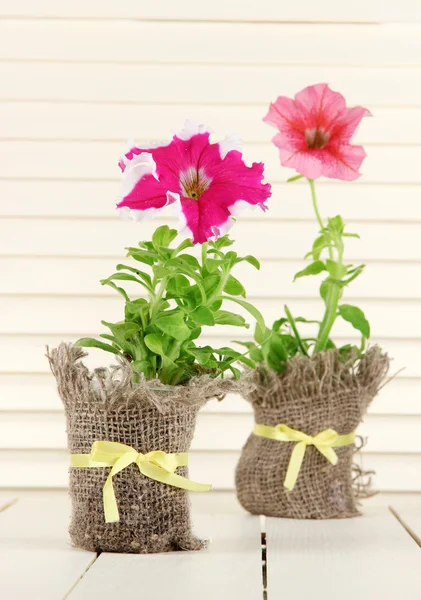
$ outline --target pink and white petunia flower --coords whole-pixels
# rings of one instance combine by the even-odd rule
[[[264,167],[262,163],[253,163],[251,167],[246,167],[239,149],[239,140],[235,137],[230,137],[219,143],[210,143],[209,139],[210,131],[203,126],[198,126],[188,121],[181,133],[175,135],[168,145],[156,147],[140,148],[134,147],[120,160],[119,164],[123,172],[123,191],[117,207],[137,219],[143,213],[151,214],[171,203],[180,212],[182,220],[192,236],[194,243],[203,243],[210,239],[224,234],[233,223],[233,215],[237,214],[237,207],[245,205],[259,206],[265,211],[267,207],[265,203],[271,194],[270,185],[262,183]]]
[[[271,140],[278,147],[282,166],[293,168],[300,174],[309,179],[315,179],[321,176],[350,181],[360,177],[359,168],[366,155],[363,147],[351,144],[351,140],[362,118],[371,114],[367,109],[362,107],[347,108],[345,99],[340,93],[332,91],[327,84],[321,83],[305,88],[295,95],[293,99],[281,96],[272,104],[263,120],[277,128],[280,132]]]

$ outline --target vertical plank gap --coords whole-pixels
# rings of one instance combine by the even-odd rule
[[[262,562],[262,570],[263,600],[268,600],[267,585],[267,554],[266,531],[266,520],[264,516],[260,516],[261,528],[261,540]]]
[[[412,538],[415,542],[417,545],[421,547],[421,539],[407,524],[396,511],[392,506],[387,507],[389,510],[406,531]]]

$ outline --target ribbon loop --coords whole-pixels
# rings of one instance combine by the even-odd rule
[[[341,436],[334,429],[327,429],[314,436],[311,436],[298,430],[291,428],[284,424],[279,424],[275,427],[268,426],[259,424],[255,424],[253,432],[255,435],[283,442],[296,442],[292,452],[284,482],[284,486],[290,491],[292,491],[297,480],[304,458],[307,446],[314,446],[332,465],[336,465],[338,461],[337,455],[333,448],[353,444],[355,439],[355,432]]]
[[[107,467],[112,467],[103,487],[103,501],[105,521],[110,523],[119,521],[119,513],[113,485],[113,477],[132,464],[136,465],[141,474],[151,479],[171,486],[190,491],[202,492],[211,490],[211,485],[197,483],[175,473],[176,468],[188,465],[188,453],[168,453],[158,450],[144,454],[127,445],[116,442],[100,441],[94,441],[90,454],[71,454],[71,466],[92,468]]]

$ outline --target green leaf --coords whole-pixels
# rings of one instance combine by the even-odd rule
[[[240,379],[241,375],[241,371],[235,367],[234,368],[231,364],[229,367],[229,369],[233,374],[235,379]]]
[[[336,216],[328,219],[327,230],[334,238],[338,238],[342,236],[344,228],[344,223],[342,217],[339,215]]]
[[[260,323],[258,322],[257,322],[255,327],[254,336],[255,341],[259,344],[262,344],[270,338],[271,332],[266,326],[262,328]]]
[[[165,384],[172,384],[174,379],[176,375],[180,369],[180,367],[170,359],[164,355],[161,357],[162,361],[162,365],[159,376],[161,382]]]
[[[170,276],[173,272],[165,267],[160,265],[157,265],[153,267],[153,271],[154,275],[157,279],[161,279],[165,277]]]
[[[147,315],[149,311],[149,304],[146,299],[140,298],[130,302],[126,303],[125,308],[128,314],[137,315],[142,315],[143,317]]]
[[[287,179],[287,183],[294,182],[304,177],[303,176],[303,175],[298,174],[296,175],[291,177]]]
[[[251,304],[245,301],[238,298],[233,298],[230,296],[221,296],[225,300],[231,300],[231,302],[235,302],[241,306],[246,309],[246,311],[250,313],[253,318],[257,321],[262,329],[266,331],[265,321],[260,311]]]
[[[205,266],[208,272],[211,273],[216,272],[222,263],[223,265],[223,261],[215,259],[207,259],[205,262]]]
[[[338,307],[339,313],[341,317],[352,325],[356,329],[362,333],[365,338],[370,338],[370,326],[362,310],[355,306],[344,304]]]
[[[243,317],[237,314],[227,311],[223,310],[219,310],[214,314],[215,319],[214,320],[215,324],[226,325],[230,325],[249,328],[249,326]]]
[[[152,281],[150,275],[133,267],[126,265],[122,264],[118,264],[116,267],[117,271],[126,270],[127,270],[134,273],[135,274],[145,282],[148,286],[152,288]]]
[[[135,276],[124,273],[119,272],[113,274],[107,278],[99,282],[103,285],[104,285],[113,280],[117,280],[132,281],[141,284],[143,283],[136,277]]]
[[[100,282],[102,285],[106,285],[114,289],[120,294],[121,294],[126,301],[126,302],[130,302],[130,299],[124,289],[118,286],[114,283],[111,281],[103,280]]]
[[[326,267],[323,261],[317,260],[309,265],[304,269],[296,273],[294,280],[294,282],[297,278],[310,275],[316,275],[322,272],[322,271],[326,270]]]
[[[244,296],[245,298],[246,293],[244,288],[242,284],[234,277],[230,275],[224,287],[223,291],[233,296]]]
[[[184,341],[190,337],[190,330],[184,321],[184,317],[182,311],[169,314],[168,315],[164,314],[156,319],[155,324],[162,332],[180,341]]]
[[[78,340],[72,345],[80,347],[91,347],[98,348],[111,353],[119,355],[121,353],[117,349],[110,345],[102,342],[98,340],[91,338],[82,338]]]
[[[318,261],[320,257],[321,253],[329,244],[329,243],[326,239],[325,235],[323,234],[317,238],[313,244],[311,252],[309,252],[306,256],[306,257],[311,256],[313,257],[314,261]]]
[[[155,249],[157,250],[162,247],[167,248],[176,237],[177,237],[178,233],[176,229],[170,229],[167,225],[163,225],[165,226],[158,227],[154,233],[152,237],[152,243]]]
[[[303,342],[296,326],[296,323],[287,305],[285,305],[284,308],[286,314],[292,331],[294,334],[297,344],[303,355],[308,356],[308,354],[306,346],[304,342]]]
[[[328,259],[326,261],[326,266],[327,270],[332,278],[339,280],[346,274],[347,270],[345,266],[338,263],[338,262]]]
[[[183,275],[179,274],[174,276],[168,281],[167,288],[167,292],[174,292],[182,297],[190,287],[190,281]]]
[[[228,235],[226,235],[217,239],[214,243],[216,249],[221,250],[222,248],[231,246],[234,242],[234,241],[230,239]]]
[[[148,376],[149,370],[150,372],[153,368],[152,364],[149,361],[143,360],[132,361],[131,366],[135,372],[147,374]]]
[[[247,262],[253,266],[258,270],[260,270],[260,262],[255,257],[251,255],[248,255],[243,258],[242,258],[237,262],[243,261]]]
[[[209,362],[213,357],[213,348],[209,346],[206,346],[197,348],[193,347],[186,348],[187,351],[194,356],[198,363],[202,366],[207,366]]]
[[[164,342],[166,341],[164,336],[160,334],[156,333],[152,333],[145,336],[144,341],[148,349],[152,351],[152,352],[161,356],[165,355]]]
[[[214,292],[218,286],[218,285],[220,281],[220,276],[218,275],[210,275],[206,277],[203,280],[202,284],[204,289],[207,296],[207,297],[211,297]]]
[[[110,323],[103,320],[102,319],[101,323],[110,329],[110,330],[115,337],[117,341],[126,341],[132,337],[132,336],[141,331],[140,325],[136,323],[128,322]]]
[[[268,343],[269,348],[267,353],[266,360],[269,367],[278,372],[280,371],[281,365],[284,362],[288,360],[288,353],[282,341],[282,338],[278,335],[273,333]]]
[[[204,325],[211,326],[215,325],[215,321],[214,316],[209,308],[204,306],[200,306],[194,310],[190,315],[193,320],[200,325]]]
[[[273,322],[272,329],[273,331],[278,332],[285,323],[288,323],[288,319],[286,318],[281,318]]]
[[[167,262],[167,265],[172,265],[176,266],[185,264],[184,265],[191,268],[199,272],[201,268],[198,260],[194,256],[187,254],[182,254],[173,259]]]
[[[131,257],[137,261],[152,266],[157,259],[157,256],[150,252],[140,250],[137,248],[125,248],[129,251],[127,255]]]
[[[188,248],[192,248],[194,245],[190,239],[185,239],[175,250],[174,252],[177,254]]]
[[[324,301],[326,304],[328,294],[329,292],[329,282],[326,280],[322,282],[320,286],[320,295],[321,297]]]

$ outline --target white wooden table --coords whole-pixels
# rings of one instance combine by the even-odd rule
[[[365,516],[347,520],[325,521],[303,521],[257,518],[244,513],[231,493],[192,496],[195,529],[198,534],[212,539],[209,548],[201,552],[177,552],[158,555],[127,555],[103,553],[99,555],[71,548],[67,534],[70,505],[65,492],[24,493],[0,494],[0,600],[97,600],[179,600],[256,600],[301,599],[322,600],[329,596],[347,600],[380,598],[384,600],[420,600],[421,593],[421,495],[378,496],[365,502]]]

